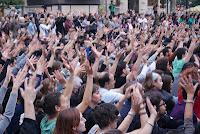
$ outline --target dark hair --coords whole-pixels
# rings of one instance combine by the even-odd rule
[[[57,119],[56,124],[55,131],[54,129],[54,134],[77,134],[79,133],[75,131],[77,130],[73,130],[74,127],[78,127],[78,126],[80,122],[80,112],[75,108],[68,108],[70,109],[66,109],[60,112]]]
[[[0,114],[3,114],[3,107],[0,103]]]
[[[186,53],[186,49],[184,48],[178,48],[175,53],[176,53],[176,55],[179,61],[180,60],[184,57],[181,57]]]
[[[189,62],[184,64],[182,69],[181,72],[185,71],[187,69],[194,67],[194,63]]]
[[[80,104],[83,98],[86,87],[86,84],[84,84],[80,87],[78,97],[76,100],[77,100],[77,104]],[[99,87],[98,85],[94,84],[93,83],[93,87],[92,94],[93,94],[98,91]]]
[[[111,129],[105,132],[103,133],[106,134],[123,134],[123,132],[117,129]]]
[[[40,91],[43,95],[47,95],[49,93],[54,91],[55,82],[50,80],[51,79],[47,78],[43,80],[42,83],[43,86],[40,90]]]
[[[102,129],[108,127],[110,123],[114,122],[117,119],[119,112],[115,106],[115,105],[108,103],[104,103],[95,107],[93,115],[95,123],[101,128],[99,129]]]
[[[167,57],[163,57],[163,58],[158,59],[156,63],[156,68],[157,70],[161,70],[165,72],[169,71],[168,70],[167,66],[168,66],[169,61]]]
[[[115,76],[116,78],[121,76],[123,73],[123,69],[126,69],[126,63],[123,61],[121,61],[117,66]]]
[[[162,77],[162,83],[163,81],[162,89],[170,93],[171,92],[170,89],[171,91],[171,87],[172,77],[171,76],[167,74],[164,74],[160,77]]]
[[[157,106],[156,107],[157,112],[159,109],[160,103],[162,99],[162,96],[160,92],[156,90],[150,90],[145,93],[145,97],[149,97],[150,100],[153,106]]]
[[[45,96],[44,100],[43,109],[45,113],[49,116],[53,115],[57,113],[55,108],[56,104],[58,106],[60,106],[60,101],[61,93],[57,92],[55,93],[50,93]]]
[[[169,53],[169,49],[171,49],[169,47],[165,47],[162,51],[163,55],[166,56],[167,56],[167,53]]]
[[[109,82],[110,81],[109,74],[107,71],[103,76],[98,79],[98,84],[99,82],[100,87],[105,87],[106,82]]]
[[[195,130],[194,134],[199,134],[200,132],[200,122],[196,124]]]
[[[126,43],[128,43],[124,40],[120,41],[120,45],[119,43],[120,49],[122,49],[126,47]]]

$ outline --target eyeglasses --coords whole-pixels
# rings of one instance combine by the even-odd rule
[[[162,104],[159,105],[159,107],[164,106],[166,106],[166,104],[163,100]]]

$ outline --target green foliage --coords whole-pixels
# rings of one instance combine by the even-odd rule
[[[199,5],[200,5],[200,0],[188,0],[189,5],[189,7],[193,7]],[[187,0],[177,0],[177,4],[187,5],[186,4],[186,2]]]
[[[1,5],[3,6],[16,5],[23,5],[24,4],[24,0],[0,0]]]

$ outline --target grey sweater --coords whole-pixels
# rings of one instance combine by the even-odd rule
[[[18,93],[11,92],[9,99],[6,106],[5,112],[4,112],[2,116],[1,114],[0,121],[0,134],[3,134],[6,129],[10,123],[15,111],[16,102],[17,102]],[[1,105],[3,101],[6,93],[7,91],[7,89],[5,88],[0,88],[0,103]]]

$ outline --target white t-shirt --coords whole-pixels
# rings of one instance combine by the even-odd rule
[[[99,92],[101,96],[101,100],[105,102],[106,103],[113,103],[113,104],[117,102],[122,98],[120,97],[122,97],[124,96],[120,93],[114,92],[104,88],[99,88]]]
[[[142,29],[147,29],[147,22],[148,22],[146,18],[138,18],[138,22],[139,22]]]

